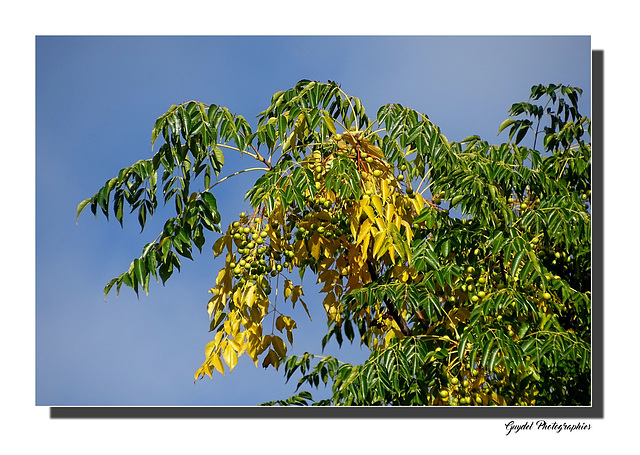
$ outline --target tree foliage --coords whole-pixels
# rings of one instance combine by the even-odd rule
[[[426,115],[397,104],[387,104],[369,118],[360,100],[343,92],[339,85],[302,80],[292,89],[275,93],[254,126],[226,108],[194,101],[172,106],[153,126],[152,143],[164,140],[153,157],[126,168],[78,207],[78,216],[87,205],[93,213],[113,214],[122,225],[125,204],[135,214],[142,229],[158,207],[158,198],[175,207],[175,213],[124,273],[110,281],[103,292],[125,285],[148,293],[151,277],[163,283],[180,267],[182,257],[192,259],[194,245],[201,252],[207,235],[214,232],[213,255],[225,258],[207,302],[212,340],[206,345],[204,361],[194,379],[233,370],[242,354],[263,367],[283,367],[287,380],[299,374],[298,395],[266,404],[297,405],[590,405],[590,155],[590,120],[578,112],[579,88],[562,85],[533,86],[528,102],[514,104],[499,130],[508,132],[508,142],[493,146],[476,135],[452,143]],[[311,272],[321,286],[321,299],[329,325],[322,347],[331,340],[357,342],[370,349],[370,357],[360,366],[308,353],[292,355],[296,322],[288,311],[298,305],[309,311],[299,279]],[[233,176],[250,170],[261,174],[245,195],[252,209],[222,227],[214,187]],[[251,156],[257,165],[223,176],[224,150]],[[310,391],[325,386],[331,389],[331,398],[315,401]]]

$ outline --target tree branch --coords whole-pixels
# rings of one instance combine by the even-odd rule
[[[388,313],[393,319],[399,327],[404,336],[411,336],[411,331],[407,323],[398,312],[394,304],[388,298],[384,298],[384,302],[387,308]],[[372,262],[368,260],[367,263],[368,270],[371,276],[372,281],[376,281],[378,278],[378,274]]]
[[[384,302],[387,307],[387,310],[399,327],[404,336],[411,336],[411,331],[407,323],[400,315],[397,311],[393,303],[386,298],[385,297]]]
[[[419,309],[416,309],[416,315],[418,319],[420,324],[427,333],[430,327],[429,323],[426,320]]]

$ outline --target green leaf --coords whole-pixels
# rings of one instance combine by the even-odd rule
[[[495,231],[491,238],[487,241],[487,250],[491,251],[495,254],[500,251],[505,241],[504,236],[502,231]]]
[[[500,126],[498,130],[498,134],[499,134],[506,128],[513,124],[516,120],[512,118],[508,119],[506,119]]]
[[[496,347],[493,351],[489,359],[488,363],[487,368],[489,372],[493,372],[496,362],[498,354],[500,350],[500,349]]]
[[[213,194],[209,192],[203,192],[202,194],[202,198],[208,207],[212,212],[217,212],[217,203],[215,198]]]
[[[154,244],[151,244],[152,249],[149,252],[147,256],[147,268],[151,273],[157,282],[158,281],[157,268],[157,262],[155,246]]]
[[[183,243],[188,244],[190,243],[190,239],[188,234],[186,230],[184,228],[180,227],[178,233],[177,238],[181,240]]]
[[[532,250],[527,250],[528,256],[534,268],[538,274],[542,275],[542,270],[540,266],[539,261],[534,251]]]
[[[515,144],[519,144],[525,136],[527,134],[529,127],[528,125],[522,125],[518,131],[517,135],[516,136]]]
[[[354,332],[352,324],[350,319],[345,319],[343,322],[343,327],[345,334],[345,335],[351,343],[354,339]]]
[[[518,267],[526,250],[522,249],[518,251],[517,251],[514,256],[511,263],[511,269],[510,273],[513,278],[516,275]]]
[[[474,143],[482,139],[477,135],[471,135],[473,136],[469,136],[459,142],[462,143],[468,143],[466,142]]]
[[[214,153],[215,161],[217,165],[217,172],[224,164],[224,155],[222,151],[218,146],[214,146],[213,149]]]
[[[110,291],[113,286],[118,280],[118,278],[116,277],[108,282],[108,283],[104,288],[104,295],[105,301],[107,295]]]
[[[466,196],[466,194],[459,194],[452,198],[451,202],[451,206],[453,207],[458,205]]]
[[[441,245],[441,254],[443,258],[447,258],[449,255],[451,244],[450,240],[448,239],[446,239]]]
[[[436,253],[432,250],[430,246],[427,246],[424,250],[423,254],[426,261],[433,269],[438,269],[440,266]]]
[[[529,339],[525,341],[522,345],[522,351],[524,354],[528,354],[529,353],[529,349],[536,341],[536,339],[534,338],[529,338]]]
[[[426,207],[420,212],[420,214],[414,219],[414,223],[419,223],[424,222],[428,225],[426,226],[430,226],[434,223],[435,219],[435,215],[432,210]]]
[[[144,261],[139,258],[135,258],[133,265],[133,286],[137,293],[138,283],[142,284],[143,290],[148,291],[147,285],[149,272]]]
[[[271,102],[272,105],[278,101],[279,101],[282,96],[283,94],[284,96],[285,91],[278,91],[274,93],[272,97]]]
[[[525,321],[524,321],[518,333],[518,338],[521,339],[525,336],[526,332],[527,332],[530,325],[529,322]]]
[[[141,227],[141,231],[144,229],[146,221],[147,210],[145,204],[141,204],[138,215],[138,221]]]
[[[465,332],[461,337],[458,346],[458,356],[461,361],[465,360],[464,359],[464,355],[466,346],[470,335],[469,332]]]
[[[193,237],[193,241],[196,246],[201,253],[202,251],[202,246],[204,245],[205,241],[205,237],[204,237],[202,225],[197,225],[194,230]]]
[[[488,359],[491,352],[491,348],[493,344],[495,338],[491,338],[488,344],[484,347],[483,348],[483,354],[480,365],[484,368],[487,364]]]
[[[323,111],[322,114],[326,124],[328,128],[332,134],[336,134],[336,130],[333,118],[330,115],[327,111]]]
[[[93,198],[88,198],[80,203],[77,208],[76,219],[76,224],[77,224],[80,214],[87,205],[91,202]]]
[[[287,126],[287,119],[284,115],[280,115],[278,118],[278,131],[280,138],[281,142],[284,142],[285,136],[286,138]]]

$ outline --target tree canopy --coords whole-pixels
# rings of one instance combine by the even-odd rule
[[[105,297],[114,287],[117,294],[123,285],[148,293],[151,279],[164,283],[180,267],[182,258],[193,259],[194,245],[201,253],[209,236],[214,256],[225,258],[207,302],[212,339],[205,347],[204,361],[194,374],[196,380],[233,370],[242,354],[259,366],[283,368],[286,380],[299,375],[297,395],[265,404],[369,405],[590,405],[591,309],[590,120],[579,112],[580,88],[554,84],[533,86],[528,101],[514,104],[498,130],[509,135],[506,143],[493,145],[474,135],[459,142],[449,141],[427,115],[397,104],[386,104],[369,118],[359,98],[346,94],[338,84],[303,80],[288,90],[275,93],[255,125],[224,107],[192,101],[173,106],[155,121],[151,144],[162,142],[153,156],[123,169],[93,196],[78,204],[77,216],[88,206],[94,215],[114,216],[122,225],[126,206],[143,229],[161,201],[176,209],[155,239],[145,245],[128,269],[105,286]],[[297,305],[309,310],[300,278],[311,272],[317,279],[328,324],[322,347],[330,340],[356,342],[368,348],[371,356],[360,365],[347,364],[332,356],[294,352],[296,323],[290,311]],[[243,172],[256,172],[260,175],[245,196],[252,209],[222,224],[215,191],[218,184]],[[223,171],[226,152],[251,156],[257,164],[226,176]],[[310,391],[326,385],[332,397],[315,401]]]

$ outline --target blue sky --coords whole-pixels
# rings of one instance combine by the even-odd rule
[[[220,267],[207,249],[192,262],[184,260],[182,273],[173,276],[164,287],[154,284],[149,295],[138,298],[128,288],[103,300],[103,284],[123,271],[162,227],[163,217],[155,218],[141,235],[135,216],[125,219],[125,228],[85,212],[75,224],[75,207],[124,167],[151,154],[150,135],[154,121],[172,105],[191,99],[225,106],[250,120],[267,106],[274,91],[288,89],[301,79],[336,80],[347,93],[359,97],[372,116],[382,104],[397,102],[427,114],[452,141],[477,133],[488,141],[503,141],[495,133],[512,103],[527,99],[532,84],[563,83],[585,88],[581,110],[590,116],[589,102],[591,42],[587,37],[108,37],[38,37],[36,41],[36,405],[250,405],[291,395],[296,383],[284,385],[283,373],[256,367],[244,357],[232,373],[193,383],[193,372],[201,365],[208,336],[207,293]],[[306,292],[314,323],[308,323],[300,313],[292,353],[319,352],[325,323],[312,285]],[[219,185],[218,201],[225,226],[244,207],[243,195],[259,174],[245,174],[242,178]],[[346,345],[339,352],[333,344],[325,351],[355,362],[367,354],[358,347]],[[227,153],[225,171],[252,164]]]

